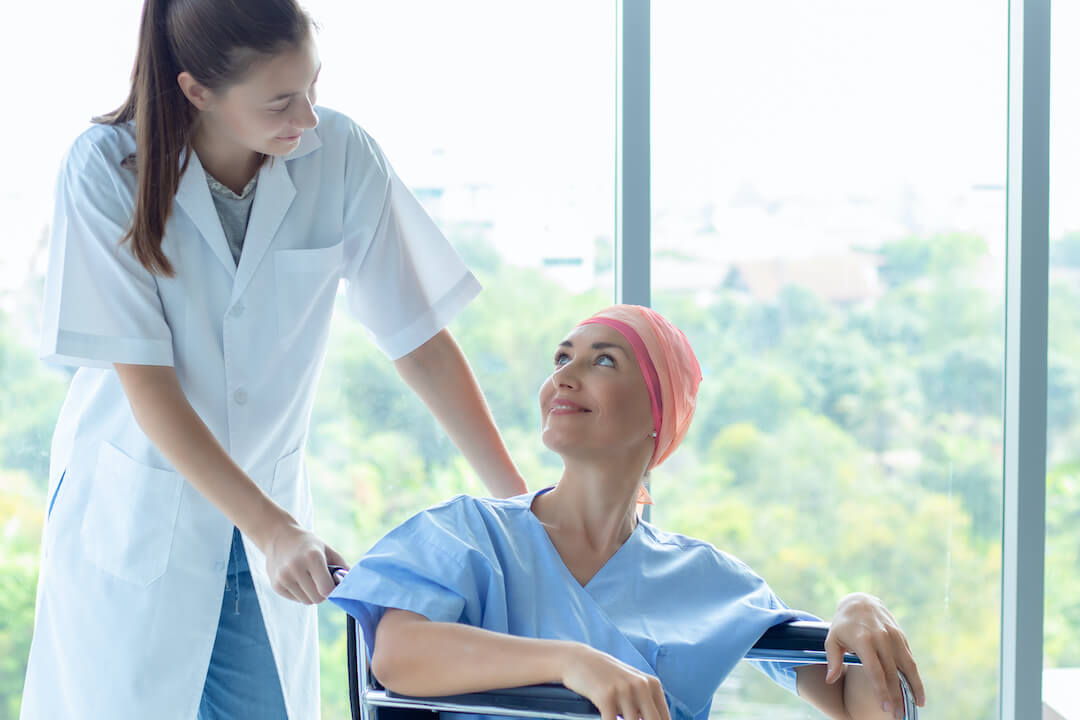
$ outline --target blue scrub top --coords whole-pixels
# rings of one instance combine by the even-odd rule
[[[817,618],[788,609],[757,574],[742,562],[703,541],[661,530],[642,520],[624,544],[584,587],[573,577],[530,507],[536,492],[506,500],[460,496],[418,514],[387,534],[357,563],[329,598],[358,620],[370,653],[374,646],[376,628],[385,608],[399,608],[420,614],[433,621],[456,622],[524,637],[579,641],[605,652],[661,680],[673,720],[706,719],[716,689],[767,628],[791,620]],[[795,692],[795,664],[764,663],[758,667],[787,690]]]

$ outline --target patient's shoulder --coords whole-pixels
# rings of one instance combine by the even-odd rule
[[[509,530],[522,521],[523,511],[528,512],[530,506],[527,496],[503,499],[476,497],[462,494],[453,497],[419,513],[407,522],[426,535],[452,535],[462,539],[478,540],[484,538],[490,541],[503,537]]]
[[[760,582],[761,578],[754,570],[738,558],[718,548],[707,541],[678,533],[664,531],[649,523],[642,523],[646,541],[657,556],[677,555],[679,560],[678,567],[689,572],[700,572],[705,569],[711,572],[719,572],[731,578],[736,577],[742,578],[752,583]]]
[[[504,499],[485,497],[478,497],[464,494],[460,494],[429,508],[426,512],[438,515],[451,516],[474,515],[500,515],[519,512],[523,509],[528,510],[531,502],[531,495],[524,495]]]

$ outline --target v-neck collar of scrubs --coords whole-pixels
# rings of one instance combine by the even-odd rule
[[[643,530],[643,521],[639,518],[633,530],[626,540],[585,583],[581,583],[569,568],[553,542],[544,525],[531,509],[535,498],[552,490],[556,486],[550,486],[524,496],[524,510],[528,514],[530,526],[542,537],[542,544],[557,560],[556,564],[566,576],[567,580],[587,591],[594,585],[601,576],[609,573],[620,557],[629,553],[628,548],[638,543]]]

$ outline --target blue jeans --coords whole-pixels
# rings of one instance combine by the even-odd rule
[[[247,562],[239,531],[234,529],[228,572],[215,642],[198,713],[197,720],[239,720],[245,718],[273,720],[288,720],[281,687]]]

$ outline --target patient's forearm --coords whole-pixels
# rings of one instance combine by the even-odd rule
[[[861,666],[853,666],[848,668],[842,680],[844,688],[844,705],[848,715],[855,720],[872,720],[893,718],[897,708],[891,708],[889,713],[882,710],[882,706],[868,674]]]
[[[892,719],[894,715],[883,711],[869,679],[861,667],[849,666],[841,679],[832,684],[825,683],[826,665],[807,665],[796,669],[798,694],[828,717],[837,720],[865,720]]]
[[[574,643],[518,637],[454,623],[432,622],[420,615],[403,610],[388,609],[377,628],[372,667],[373,674],[385,687],[403,694],[421,696],[444,695],[561,681],[564,656],[573,651]]]

